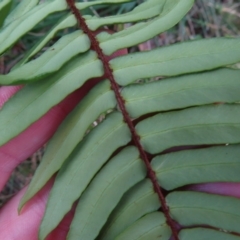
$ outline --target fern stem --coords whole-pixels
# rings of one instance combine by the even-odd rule
[[[146,166],[148,174],[147,173],[148,177],[152,182],[154,190],[157,194],[162,206],[162,210],[167,220],[168,225],[171,229],[173,236],[175,240],[179,240],[178,235],[178,230],[176,229],[176,225],[170,215],[168,206],[167,206],[165,198],[158,183],[156,175],[152,168],[149,160],[146,153],[143,148],[140,142],[140,138],[137,133],[135,129],[134,125],[126,109],[125,105],[124,100],[120,94],[119,87],[114,78],[112,69],[111,68],[107,56],[105,55],[100,47],[99,43],[94,34],[88,27],[84,19],[78,10],[75,5],[75,0],[66,0],[67,4],[74,15],[80,28],[87,34],[91,42],[91,47],[97,52],[98,58],[102,61],[104,68],[105,75],[110,81],[112,90],[114,91],[119,107],[123,115],[124,119],[128,126],[131,132],[133,141],[136,147],[138,148],[140,155]]]

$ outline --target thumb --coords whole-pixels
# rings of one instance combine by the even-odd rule
[[[53,183],[53,179],[45,185],[45,187],[28,202],[23,210],[19,216],[17,211],[19,202],[24,193],[26,188],[22,190],[14,197],[1,209],[0,214],[0,239],[8,240],[17,239],[25,239],[38,240],[38,228],[41,222],[44,212],[45,207],[47,200],[48,195]]]
[[[17,211],[19,202],[26,190],[26,187],[22,190],[14,197],[1,209],[0,214],[0,239],[8,240],[19,239],[34,240],[38,240],[38,232],[40,224],[44,214],[49,193],[52,187],[53,183],[53,178],[44,186],[44,188],[35,195],[25,206],[19,216]],[[72,209],[64,218],[58,226],[47,238],[47,240],[65,240],[74,214],[74,209]]]

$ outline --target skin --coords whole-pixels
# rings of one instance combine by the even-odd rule
[[[60,103],[54,107],[42,117],[23,132],[0,148],[0,190],[2,190],[15,167],[30,156],[52,137],[57,128],[66,116],[86,94],[92,86],[93,86],[101,79],[94,79],[89,82],[79,89],[70,95]],[[18,239],[34,240],[38,240],[38,230],[44,213],[49,192],[53,184],[54,176],[38,194],[33,197],[26,205],[19,216],[17,212],[19,202],[21,198],[26,190],[26,187],[23,189],[6,204],[4,206],[0,211],[0,239],[9,240],[20,240]],[[190,190],[194,190],[214,193],[218,194],[234,196],[240,198],[240,184],[236,183],[211,183],[209,184],[200,184],[189,187]],[[65,240],[74,212],[73,208],[65,217],[56,229],[48,236],[47,240]],[[6,101],[18,91],[23,86],[10,86],[8,87],[0,87],[0,109]],[[126,54],[126,49],[113,54],[112,58],[119,55]]]
[[[73,93],[52,109],[36,122],[18,136],[0,148],[0,191],[3,188],[11,173],[15,168],[19,164],[34,153],[37,150],[53,135],[59,125],[66,116],[83,97],[88,91],[97,81],[96,80]],[[37,234],[44,212],[48,195],[53,183],[53,179],[51,179],[39,193],[30,200],[24,208],[19,216],[17,212],[18,205],[21,198],[26,190],[26,188],[23,189],[6,204],[0,211],[0,239],[10,240],[21,239],[26,239],[37,240]],[[48,240],[55,239],[61,240],[66,239],[66,235],[73,215],[73,211],[71,211],[54,231],[48,236]],[[15,93],[18,88],[14,86],[15,87],[0,87],[0,102],[2,106],[5,101]]]
[[[65,118],[84,97],[93,86],[106,77],[104,75],[103,77],[90,80],[79,89],[68,96],[60,103],[52,108],[41,118],[30,126],[23,132],[13,139],[4,145],[0,147],[0,191],[1,191],[9,178],[13,170],[23,161],[29,157],[48,141],[53,135],[61,123]],[[9,240],[20,240],[18,239],[34,240],[38,240],[38,231],[45,209],[49,193],[53,184],[54,176],[24,207],[19,216],[17,210],[20,201],[27,187],[23,189],[6,204],[4,206],[0,211],[0,239]],[[73,208],[65,217],[59,225],[47,238],[47,240],[65,240],[74,212]],[[0,110],[8,100],[10,98],[20,90],[24,86],[4,86],[0,88]],[[120,55],[127,54],[127,50],[123,49],[116,52],[107,58],[109,60]]]

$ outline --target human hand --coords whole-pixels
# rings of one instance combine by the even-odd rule
[[[58,105],[52,108],[49,112],[18,136],[0,148],[0,189],[1,191],[6,182],[17,165],[33,154],[37,150],[53,135],[57,128],[66,116],[77,104],[98,80],[93,80],[81,88],[70,95]],[[24,240],[38,240],[38,230],[44,213],[48,195],[53,183],[53,179],[51,179],[41,191],[26,204],[20,215],[18,215],[18,204],[26,189],[26,187],[22,190],[5,205],[0,211],[0,239],[9,240],[17,239]],[[73,215],[73,211],[71,211],[52,234],[48,238],[48,240],[55,239],[66,239],[67,230]],[[17,86],[13,86],[9,87],[0,87],[0,107],[15,93],[22,87]]]
[[[0,191],[2,190],[13,170],[23,161],[29,157],[48,141],[53,135],[61,123],[64,119],[84,97],[88,93],[91,88],[105,77],[103,77],[87,81],[82,87],[71,94],[60,103],[47,112],[44,116],[30,126],[23,132],[13,139],[4,145],[0,147]],[[17,239],[20,240],[38,240],[38,230],[43,217],[49,193],[53,184],[54,179],[52,178],[24,207],[19,216],[18,213],[18,206],[20,201],[26,190],[26,187],[23,189],[6,204],[0,211],[0,239],[9,240]],[[75,210],[71,210],[66,216],[55,230],[48,236],[47,240],[56,239],[61,240],[65,240]],[[0,109],[8,99],[21,89],[23,86],[4,86],[0,88]],[[109,60],[120,55],[127,54],[127,50],[123,49],[112,54],[109,58]]]

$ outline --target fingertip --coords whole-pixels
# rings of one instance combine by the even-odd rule
[[[186,189],[189,190],[204,192],[208,193],[217,194],[225,196],[230,196],[238,198],[240,198],[240,183],[228,182],[219,182],[215,183],[208,183],[192,185]]]

